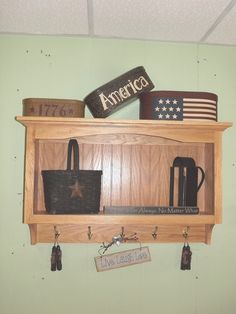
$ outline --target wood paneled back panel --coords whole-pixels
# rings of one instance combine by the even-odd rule
[[[194,158],[197,165],[202,167],[209,176],[199,192],[198,199],[198,204],[202,212],[204,212],[207,204],[208,208],[213,208],[213,196],[209,200],[213,186],[213,169],[212,144],[186,144],[169,141],[168,144],[157,144],[153,141],[145,144],[137,142],[125,144],[113,143],[98,143],[94,144],[79,140],[80,154],[80,169],[86,169],[103,170],[102,182],[101,209],[105,205],[125,205],[148,206],[161,205],[165,206],[169,205],[169,171],[175,157],[180,156]],[[37,142],[36,148],[38,151],[36,163],[35,186],[35,205],[34,212],[45,212],[41,170],[58,169],[66,169],[67,151],[67,145],[68,141],[63,140],[59,141],[41,140]]]

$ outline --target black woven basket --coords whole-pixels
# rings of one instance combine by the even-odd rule
[[[77,141],[74,139],[70,139],[68,147],[67,170],[43,170],[42,172],[44,192],[45,205],[47,213],[56,214],[94,214],[99,212],[101,188],[101,180],[102,170],[79,170],[79,147]],[[74,169],[71,171],[71,159],[72,149],[73,151]]]
[[[143,92],[147,92],[154,88],[153,84],[146,72],[143,66],[139,66],[127,72],[113,80],[100,87],[85,97],[84,101],[90,110],[94,117],[100,118],[104,118],[108,116],[136,97]]]

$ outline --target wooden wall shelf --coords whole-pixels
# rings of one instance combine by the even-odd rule
[[[32,244],[40,242],[46,243],[54,241],[54,226],[58,227],[60,234],[60,242],[96,242],[111,241],[112,236],[120,234],[123,226],[126,236],[136,232],[140,242],[182,242],[184,229],[189,226],[189,241],[210,243],[213,226],[221,222],[222,217],[221,182],[221,146],[222,134],[225,129],[232,126],[232,123],[209,122],[173,122],[146,120],[119,120],[50,117],[24,117],[15,118],[26,127],[25,170],[24,211],[24,223],[29,224]],[[97,215],[50,215],[45,211],[41,170],[66,168],[67,145],[69,138],[76,138],[80,145],[80,161],[81,169],[103,169],[101,203],[101,212]],[[169,169],[176,156],[192,157],[205,171],[206,178],[198,196],[199,215],[103,215],[102,210],[103,206],[168,206],[169,198]],[[157,226],[158,234],[155,240],[152,234]],[[87,236],[90,227],[92,235],[91,239]]]

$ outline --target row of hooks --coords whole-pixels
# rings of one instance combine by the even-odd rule
[[[109,243],[103,242],[98,251],[101,257],[106,253],[108,249],[114,245],[118,246],[123,243],[130,241],[137,241],[139,240],[136,233],[126,237],[124,227],[121,227],[121,231],[119,235],[114,235]],[[52,248],[51,257],[51,271],[57,271],[55,270],[62,271],[62,252],[59,244],[59,240],[60,233],[57,228],[57,226],[54,226],[54,244]],[[181,262],[181,267],[180,265],[181,270],[191,269],[191,259],[192,253],[189,246],[188,241],[189,225],[183,231],[184,245],[182,249]],[[151,235],[152,235],[153,239],[156,239],[158,235],[158,228],[156,225],[155,227]],[[90,240],[93,235],[91,226],[88,226],[88,239]],[[142,248],[140,241],[140,249]]]
[[[135,237],[126,237],[125,233],[125,229],[122,225],[120,235],[122,239],[131,240],[138,240],[137,234],[135,232]],[[188,226],[183,230],[182,234],[185,240],[185,242],[188,242],[188,236],[190,227]],[[58,238],[60,234],[56,226],[54,226],[54,241],[55,243],[58,242]],[[151,235],[152,236],[154,240],[156,240],[158,236],[158,226],[155,226],[155,227],[152,232]],[[88,230],[87,235],[89,240],[91,240],[93,236],[92,229],[92,227],[90,226],[88,226]]]
[[[182,234],[185,240],[186,243],[187,241],[190,227],[188,226],[183,230]],[[154,228],[152,233],[151,234],[154,240],[157,239],[158,233],[158,228],[156,225],[155,228]],[[88,226],[88,239],[91,240],[93,235],[91,230],[91,226]],[[120,232],[121,237],[125,237],[124,227],[121,227],[121,234]]]

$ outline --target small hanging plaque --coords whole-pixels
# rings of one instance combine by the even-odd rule
[[[133,250],[128,250],[116,253],[99,256],[94,258],[95,260],[96,267],[98,272],[105,271],[113,269],[118,268],[129,266],[136,264],[139,264],[151,261],[151,257],[150,255],[149,248],[147,247],[140,247],[142,248],[131,249]]]

